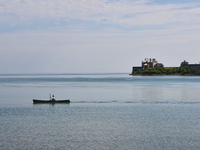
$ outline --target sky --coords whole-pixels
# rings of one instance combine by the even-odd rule
[[[185,60],[192,64],[200,62],[200,0],[55,0],[0,0],[0,74],[64,73],[132,73],[132,66],[141,66],[141,61],[147,58],[155,58],[159,63],[163,63],[165,67],[179,67],[181,62]]]

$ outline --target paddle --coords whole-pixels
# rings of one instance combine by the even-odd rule
[[[50,98],[51,101],[51,94],[49,94]]]

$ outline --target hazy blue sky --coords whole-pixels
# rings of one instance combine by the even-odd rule
[[[124,72],[131,73],[133,66],[141,66],[141,61],[145,58],[155,58],[166,66],[179,66],[182,60],[186,60],[190,63],[200,63],[200,1],[198,0],[0,0],[0,73],[94,73],[117,72]]]

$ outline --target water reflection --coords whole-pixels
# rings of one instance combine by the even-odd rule
[[[142,100],[153,101],[160,101],[161,99],[162,96],[163,98],[163,91],[156,87],[142,87],[141,93],[142,92],[141,94],[142,98]]]
[[[52,106],[59,105],[70,105],[70,103],[33,103],[33,106],[46,105]]]

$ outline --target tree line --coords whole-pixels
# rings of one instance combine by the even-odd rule
[[[192,68],[188,67],[190,66],[184,66],[186,67],[172,68],[167,68],[163,67],[159,68],[149,68],[145,70],[142,71],[140,70],[135,71],[131,74],[134,75],[163,75],[161,74],[168,75],[188,75],[186,74],[191,75],[200,75],[200,70]]]

